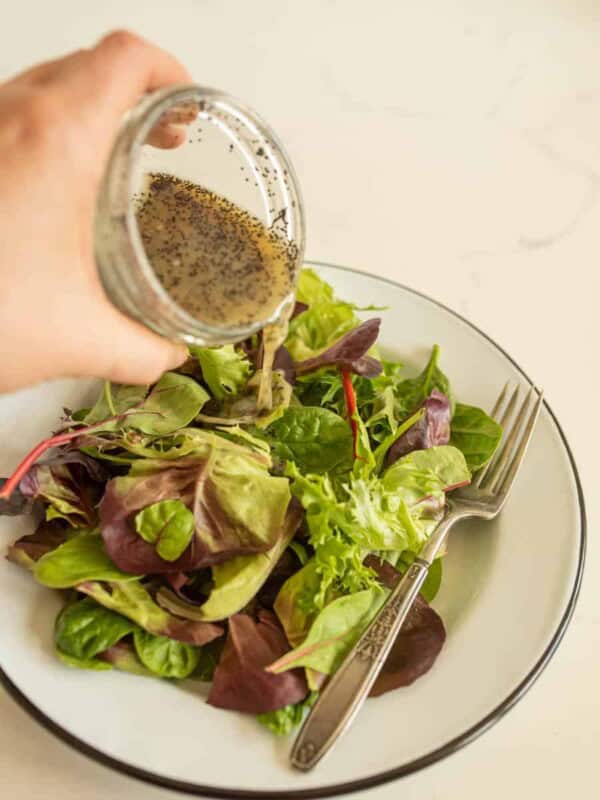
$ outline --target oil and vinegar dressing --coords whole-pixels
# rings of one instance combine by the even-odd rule
[[[136,220],[146,254],[159,280],[172,299],[189,314],[206,324],[219,328],[239,327],[270,318],[291,294],[295,283],[297,264],[297,249],[294,243],[284,239],[254,216],[223,197],[196,184],[165,173],[150,173],[142,192],[135,199]],[[270,410],[272,362],[276,351],[285,338],[292,302],[282,307],[279,320],[263,330],[264,354],[258,405],[259,409]]]

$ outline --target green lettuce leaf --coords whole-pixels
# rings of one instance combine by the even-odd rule
[[[302,475],[293,463],[287,462],[286,473],[292,480],[292,492],[305,509],[310,542],[315,550],[315,569],[320,579],[319,588],[310,599],[315,609],[322,608],[330,591],[337,591],[349,593],[364,589],[376,582],[373,571],[363,565],[364,548],[355,541],[355,525],[347,513],[346,503],[338,499],[333,483],[328,475]]]
[[[81,420],[87,425],[94,425],[113,416],[122,414],[127,411],[142,404],[148,392],[148,386],[138,386],[123,384],[112,384],[107,381],[94,405]],[[114,421],[105,425],[103,430],[117,430],[123,423]]]
[[[422,450],[414,451],[397,460],[383,475],[382,482],[387,492],[396,492],[408,503],[417,503],[425,497],[434,496],[441,491],[447,491],[470,482],[470,472],[464,456],[461,451],[451,445],[443,445]]]
[[[92,598],[99,604],[128,618],[149,633],[159,636],[165,636],[190,644],[202,645],[222,635],[223,631],[220,627],[202,622],[193,622],[175,617],[156,604],[149,593],[139,581],[123,582],[108,582],[90,581],[77,586],[78,590]]]
[[[264,713],[257,716],[259,722],[277,736],[285,736],[290,734],[294,728],[302,722],[305,712],[315,703],[318,696],[318,692],[311,692],[306,698],[298,703],[286,706],[280,709],[273,711]]]
[[[283,628],[290,646],[295,647],[303,642],[317,611],[312,599],[320,591],[321,581],[316,560],[312,558],[301,569],[288,578],[282,586],[275,600],[273,608]]]
[[[163,436],[173,433],[189,424],[198,414],[210,397],[204,388],[193,379],[187,376],[172,372],[165,372],[146,397],[147,387],[137,387],[106,384],[95,405],[83,420],[88,425],[96,424],[117,415],[127,412],[127,416],[119,420],[108,421],[99,431],[109,432],[131,428],[153,436]]]
[[[349,595],[339,597],[328,604],[316,617],[303,643],[270,665],[267,670],[277,673],[301,666],[329,675],[335,672],[348,652],[358,639],[362,632],[380,609],[389,592],[378,586]]]
[[[310,268],[305,268],[299,273],[296,294],[296,300],[311,306],[321,302],[334,300],[334,294],[333,289],[327,282],[320,278],[314,270]]]
[[[91,669],[110,669],[112,665],[96,658],[98,654],[108,649],[135,630],[137,626],[123,616],[103,608],[90,598],[85,598],[64,607],[58,615],[55,625],[54,639],[56,648],[60,656],[72,666]]]
[[[348,423],[338,415],[324,408],[300,406],[295,406],[286,410],[282,417],[267,428],[266,435],[271,443],[273,452],[283,461],[293,461],[302,472],[321,473],[329,472],[339,469],[349,469],[352,465],[352,435]]]
[[[38,582],[48,587],[61,589],[72,587],[87,581],[128,581],[135,580],[136,576],[125,573],[119,570],[106,554],[101,536],[95,532],[83,531],[40,558],[33,568],[33,575]]]
[[[137,514],[135,518],[135,526],[138,533],[145,541],[155,544],[158,555],[166,561],[175,561],[185,551],[194,533],[194,515],[180,499],[161,501],[148,506]]]
[[[237,395],[248,380],[250,369],[250,365],[245,355],[241,352],[235,349],[233,345],[227,345],[220,347],[210,348],[190,347],[190,352],[198,361],[202,370],[202,374],[205,381],[214,397],[220,400]]]
[[[502,436],[502,427],[482,410],[473,406],[458,403],[451,423],[451,434],[450,443],[460,450],[465,456],[469,469],[474,472],[486,465],[491,459],[499,444]]]
[[[166,372],[154,387],[140,409],[125,419],[127,425],[148,434],[156,436],[163,436],[173,433],[189,424],[198,414],[204,405],[210,399],[208,393],[194,380],[187,376],[171,372]]]
[[[297,509],[289,508],[280,537],[272,548],[266,552],[231,558],[212,567],[213,587],[205,603],[200,606],[187,603],[166,587],[159,590],[157,600],[161,606],[174,614],[186,619],[210,622],[225,619],[242,610],[255,596],[270,574],[293,537],[300,523],[301,515]]]
[[[411,453],[400,459],[380,478],[373,476],[365,459],[355,462],[360,465],[348,482],[335,486],[330,477],[312,474],[302,475],[294,464],[288,463],[286,473],[292,480],[292,491],[305,508],[310,543],[314,549],[314,568],[319,580],[319,587],[313,591],[310,599],[313,609],[322,609],[331,593],[352,594],[376,584],[374,572],[363,563],[365,556],[372,551],[403,553],[406,549],[417,553],[438,524],[445,502],[445,491],[470,481],[470,474],[462,453],[449,445]]]
[[[345,333],[358,325],[360,321],[355,314],[355,308],[353,304],[337,300],[333,296],[333,290],[312,271],[305,269],[300,273],[297,290],[297,300],[307,303],[309,308],[290,321],[289,330],[285,345],[294,360],[303,361],[316,355],[338,339]]]
[[[166,636],[158,636],[136,628],[134,635],[134,644],[137,655],[143,665],[153,674],[163,678],[171,678],[182,679],[188,677],[197,667],[200,659],[199,648],[172,639]]]

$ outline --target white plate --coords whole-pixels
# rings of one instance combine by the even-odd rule
[[[0,559],[0,675],[7,690],[38,721],[81,752],[120,771],[163,786],[213,797],[323,797],[366,788],[410,773],[457,750],[499,719],[527,690],[556,650],[573,610],[581,579],[585,547],[585,517],[581,490],[572,457],[558,423],[546,405],[511,499],[498,521],[465,525],[452,533],[442,589],[434,604],[446,624],[448,639],[433,669],[413,685],[368,702],[350,732],[317,769],[308,775],[292,771],[286,760],[290,742],[277,740],[251,718],[209,707],[191,681],[181,686],[115,672],[92,673],[65,668],[53,655],[52,627],[61,600],[14,565]],[[506,380],[526,381],[525,376],[508,355],[472,325],[439,304],[397,284],[339,267],[316,265],[343,298],[390,307],[383,315],[381,344],[400,359],[422,365],[433,342],[442,345],[442,365],[460,399],[488,409]],[[52,428],[63,405],[81,406],[93,388],[89,382],[63,381],[0,400],[0,474],[7,474],[22,454]],[[0,541],[5,544],[28,531],[26,519],[1,518]]]

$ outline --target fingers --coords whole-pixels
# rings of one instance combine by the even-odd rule
[[[174,56],[138,36],[127,31],[116,31],[103,38],[90,53],[90,61],[101,77],[101,88],[110,99],[112,111],[119,120],[123,113],[134,105],[143,94],[172,85],[189,83],[192,79],[189,73]]]
[[[173,85],[191,83],[191,76],[175,57],[152,43],[130,32],[121,30],[112,32],[100,40],[96,46],[87,50],[80,50],[62,58],[39,65],[18,76],[15,80],[42,87],[56,89],[66,106],[65,110],[82,108],[93,104],[95,114],[102,112],[108,115],[107,123],[114,124],[120,121],[124,113],[134,105],[145,93]],[[168,122],[180,122],[175,118]],[[182,118],[181,123],[191,120]]]
[[[155,147],[166,149],[176,148],[185,142],[187,133],[185,127],[178,125],[166,125],[159,122],[150,132],[146,140],[147,143]]]
[[[163,114],[150,133],[147,138],[147,143],[157,147],[166,148],[174,148],[180,146],[185,140],[187,132],[184,126],[194,121],[197,117],[199,112],[199,108],[197,103],[190,102],[179,105],[170,109]]]
[[[188,349],[183,345],[172,342],[152,332],[139,323],[130,319],[107,303],[102,303],[98,309],[92,312],[93,324],[88,326],[88,334],[91,340],[87,348],[80,337],[77,344],[77,353],[86,353],[85,362],[76,364],[75,375],[82,377],[101,377],[118,383],[149,384],[158,380],[162,373],[180,366],[188,356]],[[102,332],[102,339],[98,338],[96,331]]]

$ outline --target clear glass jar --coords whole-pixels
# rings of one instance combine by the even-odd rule
[[[95,221],[95,251],[100,276],[108,296],[117,307],[164,336],[190,344],[213,345],[240,341],[279,318],[283,306],[292,304],[293,295],[288,295],[268,318],[254,320],[246,326],[220,327],[190,316],[164,289],[147,257],[136,221],[134,198],[138,195],[148,174],[158,172],[167,173],[207,188],[254,215],[266,226],[293,245],[297,254],[296,276],[301,266],[304,249],[304,212],[297,180],[289,159],[274,133],[258,115],[239,101],[216,90],[195,85],[169,88],[149,95],[127,115],[112,151],[98,198]],[[149,134],[161,120],[172,119],[180,108],[193,111],[193,121],[186,124],[186,141],[179,147],[167,151],[145,143]]]

